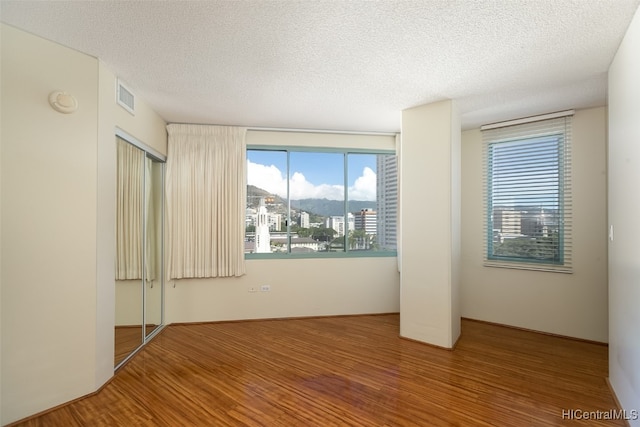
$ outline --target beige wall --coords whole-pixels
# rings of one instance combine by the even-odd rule
[[[116,287],[114,267],[115,263],[115,247],[116,153],[116,140],[115,131],[117,127],[161,154],[166,155],[167,136],[166,131],[166,124],[141,98],[137,97],[135,115],[131,114],[116,103],[116,84],[117,78],[105,64],[99,62],[99,115],[98,138],[98,229],[97,284],[99,304],[97,314],[97,319],[99,335],[96,341],[97,350],[100,360],[96,382],[102,385],[113,373],[113,356],[114,352],[113,333],[114,324],[126,324],[137,313],[140,317],[137,323],[140,324],[142,308],[137,306],[141,297],[141,290],[135,291],[130,286],[126,288],[131,296],[130,300],[120,294],[120,303],[116,305]],[[116,311],[123,320],[116,322]]]
[[[2,383],[1,424],[9,423],[92,392],[104,384],[113,374],[115,203],[115,126],[120,127],[152,145],[159,151],[166,152],[165,123],[142,102],[138,102],[139,114],[131,116],[115,104],[115,77],[97,59],[2,24],[2,85],[1,252],[2,335],[1,360]],[[78,98],[79,108],[76,113],[67,115],[55,112],[47,103],[48,95],[52,90],[66,90]]]
[[[388,150],[395,151],[395,135],[368,135],[362,134],[328,133],[298,132],[247,130],[246,139],[246,144],[250,146],[294,146],[313,147],[336,148],[373,149]]]
[[[297,317],[354,314],[398,312],[398,276],[395,258],[340,258],[334,259],[247,260],[247,274],[241,278],[191,279],[171,282],[167,289],[166,314],[168,323],[267,318]],[[263,284],[271,285],[271,292],[248,292],[248,287],[258,287]]]
[[[385,258],[272,259],[247,260],[247,274],[239,278],[195,279],[172,281],[166,287],[166,323],[265,318],[271,318],[393,312],[399,312],[399,280],[396,257]],[[280,145],[318,147],[335,147],[395,149],[395,136],[374,136],[258,131],[248,131],[246,141],[248,145]],[[271,292],[247,292],[250,287],[259,287],[262,283],[271,285]]]
[[[458,308],[459,266],[459,219],[460,125],[459,116],[452,101],[443,101],[406,110],[402,114],[402,136],[400,169],[401,211],[401,247],[400,334],[404,337],[448,348],[452,347],[458,338],[460,331],[460,320]]]
[[[610,382],[623,408],[629,411],[640,411],[640,310],[638,306],[640,302],[640,195],[638,189],[640,181],[640,79],[640,11],[635,15],[609,70],[609,222],[614,228],[613,240],[609,242],[609,369]],[[628,422],[633,426],[640,426],[640,418]]]
[[[482,265],[483,250],[482,153],[481,134],[479,130],[464,131],[462,135],[462,281],[461,303],[462,316],[568,336],[604,342],[608,340],[606,213],[606,112],[604,107],[577,111],[573,121],[574,274],[566,274],[486,267]]]
[[[2,25],[2,270],[2,423],[7,423],[64,402],[95,390],[96,342],[95,316],[96,310],[96,160],[98,60]],[[48,104],[49,92],[60,89],[68,91],[78,99],[79,108],[76,113],[67,115],[56,112]]]

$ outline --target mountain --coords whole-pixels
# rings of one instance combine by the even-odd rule
[[[342,201],[323,199],[301,199],[299,200],[291,200],[291,204],[292,208],[325,217],[330,216],[344,216],[344,202]],[[261,198],[265,198],[267,203],[271,206],[280,206],[280,208],[269,208],[273,211],[279,211],[282,207],[286,207],[286,200],[263,189],[252,185],[247,185],[248,206],[253,207],[257,207]],[[357,212],[363,209],[376,209],[376,201],[357,201],[353,200],[349,202],[349,212]]]
[[[251,185],[247,185],[247,206],[255,208],[259,205],[261,198],[265,198],[265,202],[269,204],[276,205],[281,205],[286,206],[285,200],[278,196],[258,187]]]
[[[310,213],[312,213],[323,216],[344,216],[344,201],[322,199],[302,199],[298,200],[291,200],[291,207],[297,209]],[[365,209],[376,209],[376,201],[354,201],[349,201],[349,212],[356,212]]]

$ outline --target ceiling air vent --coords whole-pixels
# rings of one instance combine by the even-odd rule
[[[117,90],[116,97],[117,103],[131,114],[135,114],[135,96],[131,90],[119,79],[117,79]]]

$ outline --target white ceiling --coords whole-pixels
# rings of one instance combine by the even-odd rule
[[[554,111],[606,105],[606,72],[640,0],[471,0],[371,1],[353,0],[315,1],[309,0],[163,1],[0,1],[1,21],[99,58],[168,122],[198,123],[312,129],[394,132],[400,130],[401,110],[449,98],[457,100],[465,129],[493,122]]]

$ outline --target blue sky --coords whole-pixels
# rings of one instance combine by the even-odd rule
[[[343,199],[344,162],[342,153],[292,152],[290,156],[291,166],[291,199],[308,198],[325,198],[339,200]],[[284,197],[286,192],[286,152],[248,150],[247,154],[248,164],[248,183]],[[368,154],[349,154],[348,159],[348,173],[349,200],[375,200],[375,182],[376,156]]]

